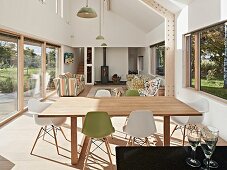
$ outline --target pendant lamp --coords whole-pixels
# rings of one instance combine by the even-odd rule
[[[108,45],[106,43],[102,43],[101,46],[104,47]]]
[[[102,34],[101,28],[102,24],[101,26],[101,20],[102,14],[101,16],[102,11],[101,13],[102,7],[101,3],[102,5],[101,1],[103,0],[100,0],[100,9],[99,13],[100,11],[99,20],[99,34],[96,38],[96,40],[104,40],[104,37],[100,34]]]
[[[78,17],[85,18],[93,18],[97,17],[97,15],[94,9],[93,9],[89,7],[88,6],[88,0],[86,0],[86,6],[81,8],[78,12],[77,15]]]

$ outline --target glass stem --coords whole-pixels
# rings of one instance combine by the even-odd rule
[[[195,160],[196,148],[194,146],[192,149],[193,153],[192,151],[193,156],[192,154],[193,160]]]
[[[207,169],[210,170],[210,158],[208,158],[207,161]]]

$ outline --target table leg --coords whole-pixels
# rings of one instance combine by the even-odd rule
[[[170,146],[170,116],[164,116],[164,122],[163,126],[164,132],[164,146]]]
[[[77,144],[77,117],[71,117],[71,164],[73,165],[77,164],[78,160]]]

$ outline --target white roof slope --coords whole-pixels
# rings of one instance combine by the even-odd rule
[[[164,22],[164,18],[159,15],[142,2],[142,0],[110,0],[111,4],[111,11],[121,16],[146,33],[150,32],[151,30],[155,28],[159,25]],[[178,12],[190,3],[191,3],[192,0],[154,0],[157,2],[168,10],[173,13],[177,13]]]
[[[147,6],[139,0],[111,0],[111,11],[121,16],[146,33],[150,31],[159,25],[163,22],[164,22],[164,18],[159,15],[155,12],[153,11]]]

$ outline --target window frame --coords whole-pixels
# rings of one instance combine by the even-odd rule
[[[45,78],[46,72],[46,44],[49,44],[58,48],[58,60],[57,71],[57,75],[61,72],[62,68],[62,59],[61,61],[62,56],[61,49],[61,45],[48,41],[34,37],[30,36],[31,35],[22,34],[13,31],[0,28],[0,33],[14,36],[18,37],[18,46],[17,44],[18,52],[18,63],[17,78],[18,76],[17,85],[18,89],[17,90],[17,112],[16,110],[14,114],[9,113],[9,117],[1,121],[0,122],[0,126],[1,126],[7,123],[16,117],[20,114],[27,110],[27,107],[24,106],[24,49],[25,39],[29,39],[42,44],[41,48],[42,54],[41,59],[42,57],[41,68],[42,80],[42,85],[44,85]],[[46,95],[45,90],[43,87],[42,90],[41,100],[43,100],[52,95],[56,90]]]
[[[227,100],[223,98],[217,96],[213,94],[205,92],[206,91],[201,91],[201,75],[200,68],[201,64],[200,49],[200,33],[205,30],[209,29],[222,24],[227,24],[227,20],[223,20],[225,21],[218,22],[202,28],[194,30],[194,31],[183,34],[183,49],[184,53],[183,56],[185,60],[183,62],[185,66],[184,72],[183,76],[186,78],[183,78],[184,82],[184,87],[200,93],[207,96],[212,98],[221,102],[227,103]],[[191,34],[195,34],[195,86],[194,88],[190,86],[190,77],[191,79],[190,71],[191,67],[190,62],[190,55],[191,57],[189,50],[187,49],[188,47],[188,39],[187,41],[188,36],[193,35]],[[190,44],[191,46],[191,43]]]

